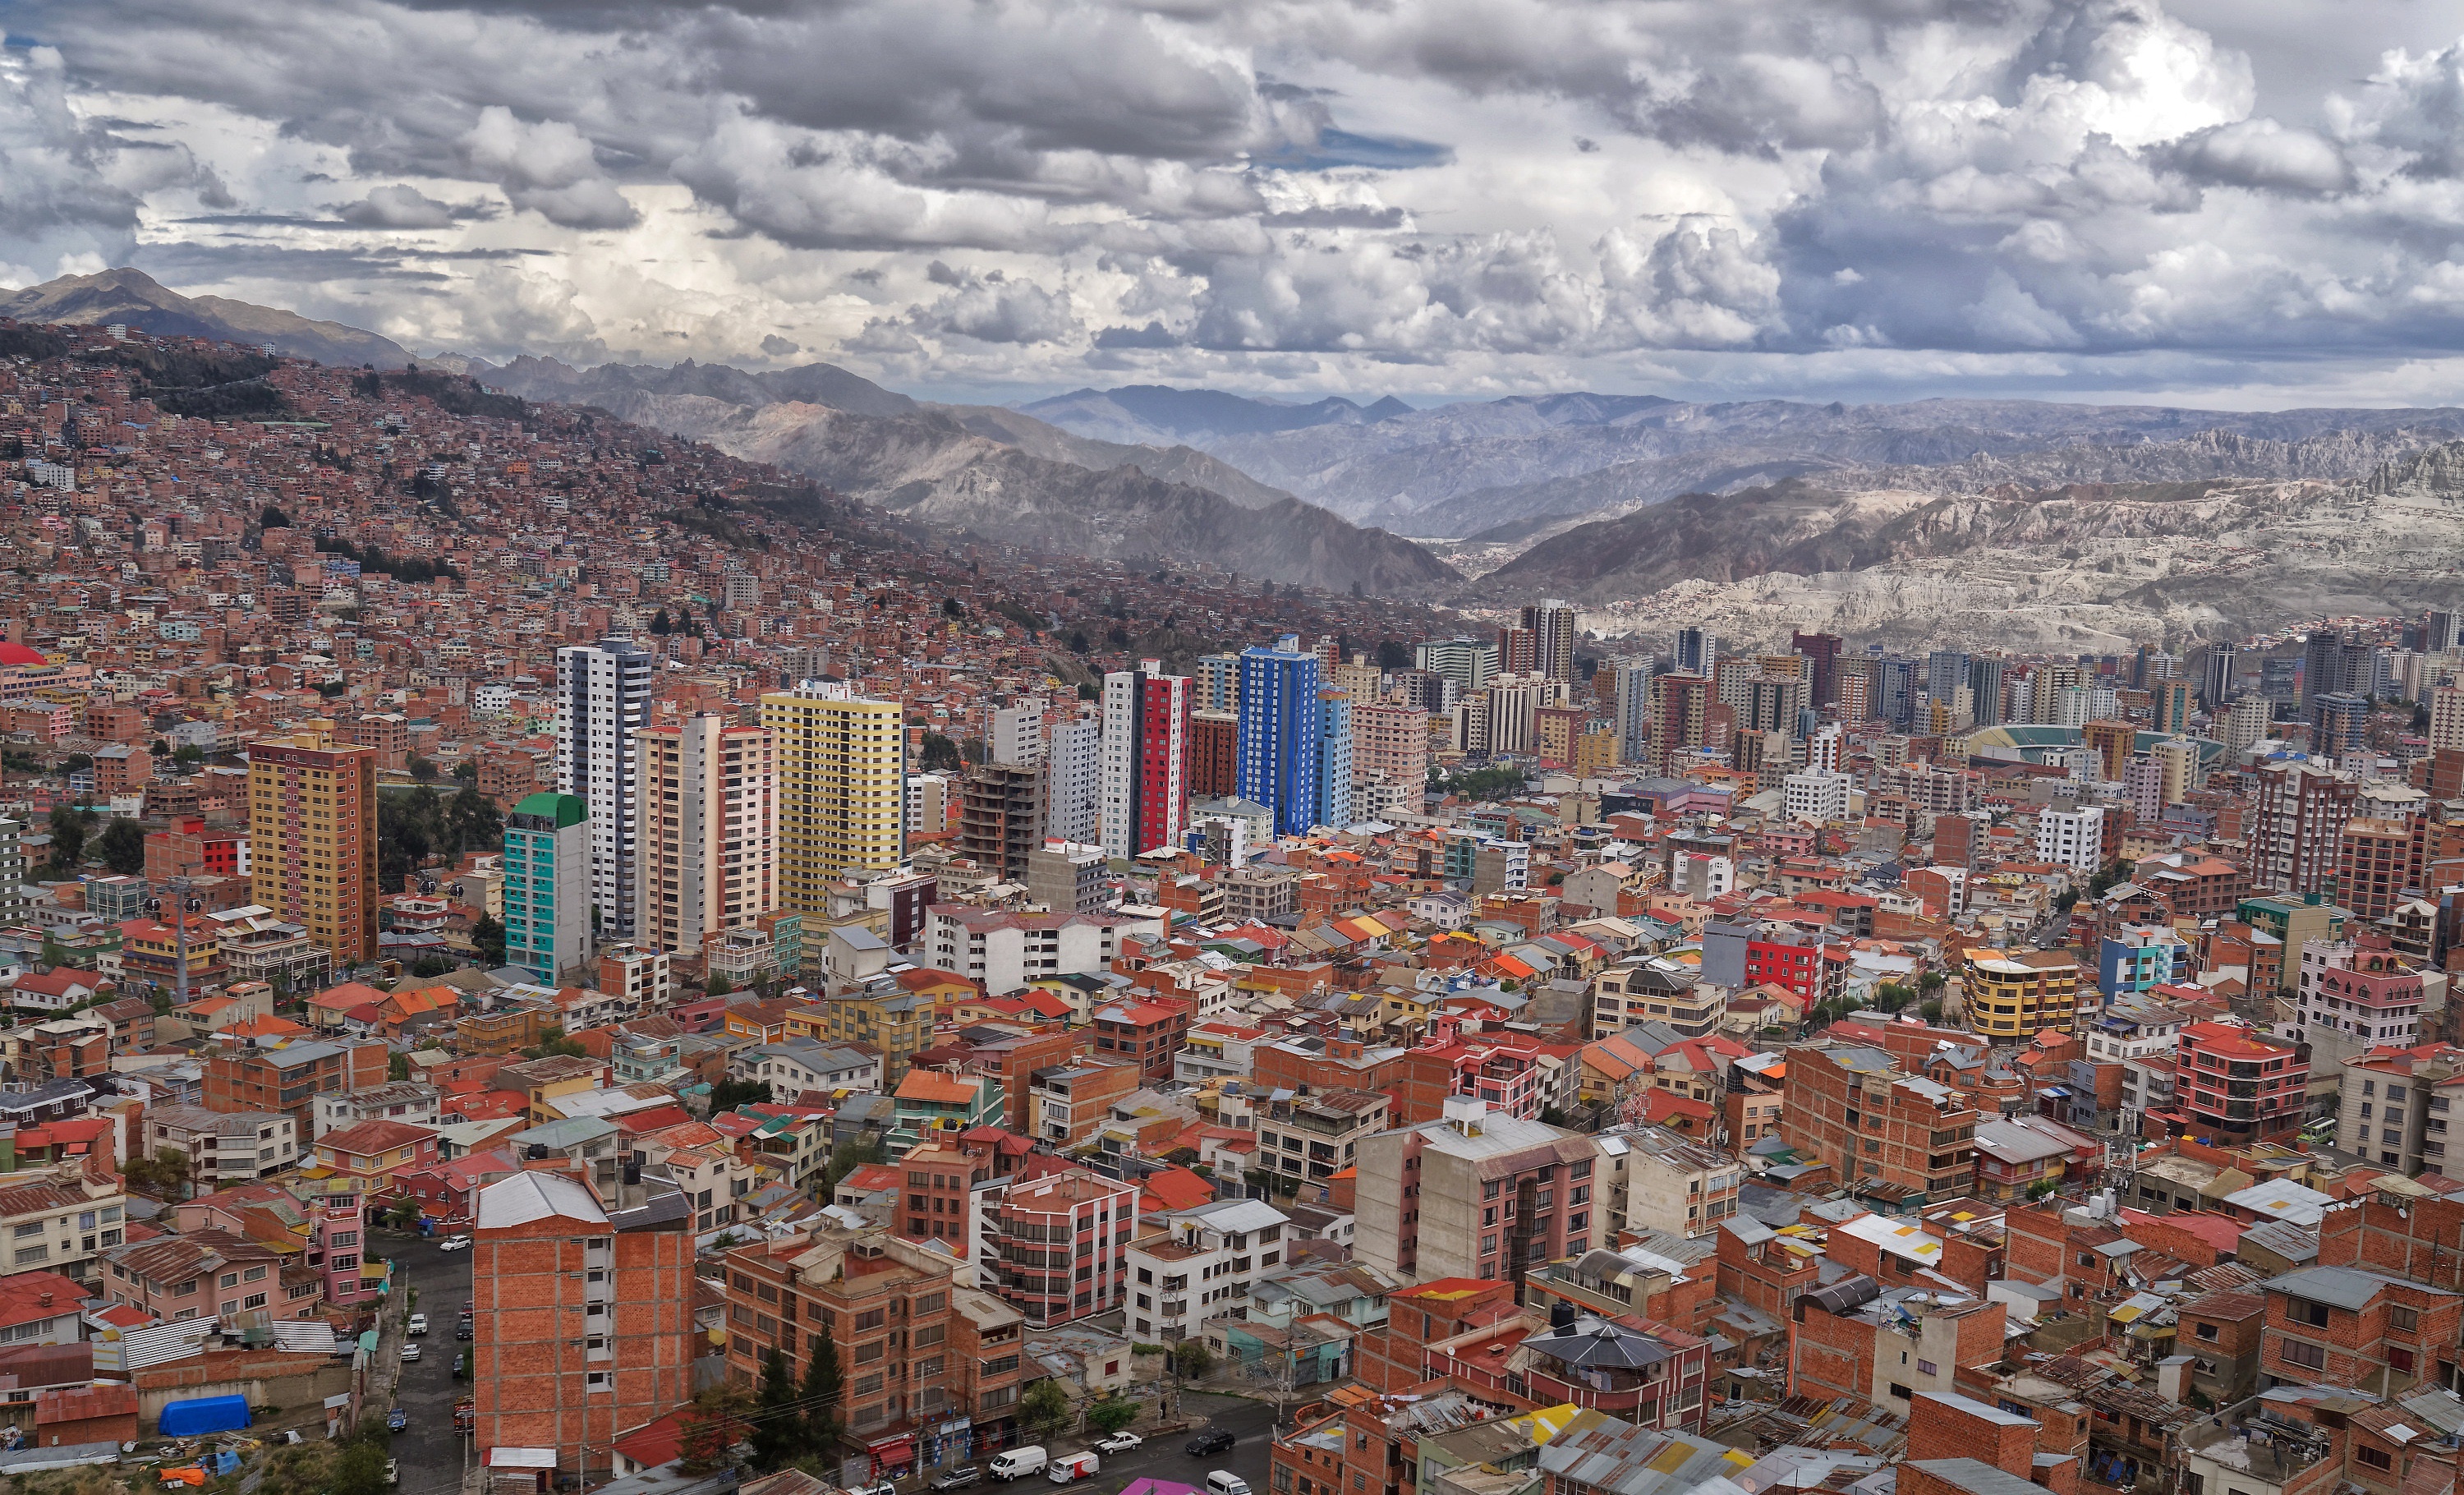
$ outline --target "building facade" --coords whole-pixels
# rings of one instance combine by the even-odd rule
[[[637,939],[678,956],[698,957],[706,942],[730,930],[751,927],[779,905],[780,885],[777,863],[780,804],[774,735],[766,728],[733,726],[714,714],[636,732],[637,843],[636,910],[631,926]]]
[[[541,984],[557,986],[563,972],[589,959],[591,890],[590,820],[587,803],[576,795],[543,792],[525,797],[506,818],[503,858],[503,918],[508,964],[530,970]]]
[[[602,933],[611,938],[629,938],[636,906],[633,871],[635,798],[632,734],[649,722],[656,662],[628,636],[612,634],[594,645],[561,648],[557,654],[557,696],[554,719],[557,791],[580,797],[590,809],[591,900],[600,912]]]
[[[299,926],[340,964],[371,962],[379,957],[377,859],[376,754],[367,748],[335,746],[329,733],[309,732],[253,743],[250,751],[251,894],[255,904]]]
[[[760,723],[772,733],[778,771],[778,871],[781,906],[806,913],[827,913],[829,890],[840,878],[896,870],[905,853],[904,713],[898,702],[861,697],[842,683],[806,679],[791,689],[760,697]]]

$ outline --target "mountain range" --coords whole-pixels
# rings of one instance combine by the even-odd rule
[[[2464,568],[2453,562],[2464,513],[2464,408],[2248,411],[1965,398],[1859,406],[1779,400],[1712,403],[1574,391],[1415,407],[1392,397],[1287,402],[1151,385],[1074,391],[1013,407],[931,403],[824,363],[762,372],[717,364],[574,366],[528,355],[500,365],[443,353],[424,359],[528,398],[594,406],[623,419],[795,471],[921,531],[1109,559],[1204,560],[1276,582],[1495,605],[1540,594],[1576,598],[1595,632],[1647,635],[1677,621],[1709,622],[1741,643],[1802,622],[1867,637],[2088,644],[2270,628],[2309,616],[2464,602]],[[219,297],[181,296],[132,270],[58,279],[0,301],[0,314],[37,322],[107,322],[271,345],[292,356],[394,366],[411,355],[376,334]]]

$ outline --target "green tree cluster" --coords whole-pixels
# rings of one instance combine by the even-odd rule
[[[378,811],[380,882],[384,888],[399,890],[404,878],[435,860],[451,861],[466,851],[502,848],[502,818],[495,803],[471,785],[447,796],[425,784],[407,793],[380,794]]]

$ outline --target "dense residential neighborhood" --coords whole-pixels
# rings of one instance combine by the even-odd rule
[[[934,545],[789,473],[442,372],[333,368],[196,340],[0,323],[1,556],[0,1094],[2,1472],[143,1458],[181,1471],[284,1432],[417,1446],[405,1489],[879,1492],[1044,1472],[1226,1495],[1762,1495],[1766,1491],[2442,1495],[2464,1441],[2464,1173],[2447,1175],[2449,1099],[2463,1096],[2464,649],[2456,614],[2326,620],[2299,634],[2090,656],[1892,649],[1800,632],[1786,652],[1731,652],[1702,627],[1614,655],[1553,600],[1481,616],[1273,588],[1209,566],[1073,562],[988,544]]]

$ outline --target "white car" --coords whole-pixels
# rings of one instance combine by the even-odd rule
[[[1120,1454],[1141,1446],[1142,1439],[1132,1433],[1124,1431],[1115,1433],[1098,1440],[1093,1447],[1103,1454]]]
[[[418,1361],[421,1357],[421,1348],[417,1343],[405,1344],[401,1355],[401,1360],[405,1363]]]
[[[408,1336],[424,1336],[429,1330],[429,1322],[425,1312],[414,1312],[409,1317],[406,1331]]]
[[[438,1243],[438,1249],[442,1252],[455,1251],[469,1247],[472,1243],[472,1238],[466,1235],[458,1235],[445,1239]]]

